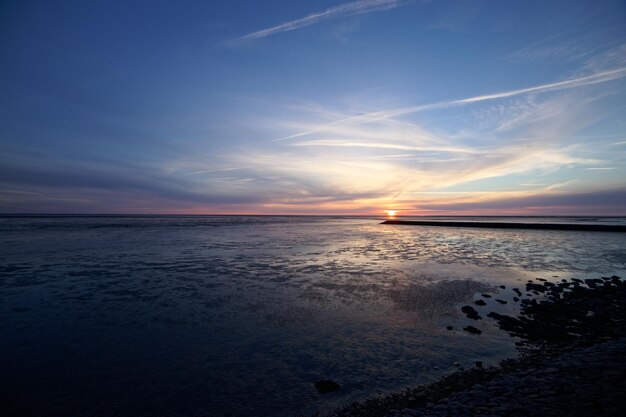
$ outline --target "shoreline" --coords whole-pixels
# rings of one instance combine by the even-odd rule
[[[622,225],[579,224],[543,223],[524,223],[490,222],[447,221],[431,221],[421,220],[417,221],[405,220],[385,220],[380,224],[389,225],[435,226],[446,227],[481,228],[518,229],[545,230],[582,231],[611,232],[615,232],[626,233],[626,226]]]
[[[486,415],[507,416],[621,416],[625,414],[622,399],[625,385],[624,380],[626,373],[626,337],[597,344],[587,347],[580,347],[558,354],[512,361],[507,365],[485,373],[494,372],[492,377],[477,381],[466,389],[458,390],[435,402],[429,402],[417,407],[390,411],[386,417],[407,417],[430,416],[434,417]]]
[[[497,366],[485,367],[479,362],[473,368],[452,372],[432,383],[346,405],[329,413],[328,417],[508,416],[620,416],[626,413],[621,398],[626,389],[626,282],[615,276],[584,280],[562,280],[557,285],[540,279],[526,282],[526,298],[520,300],[521,310],[517,317],[488,313],[487,317],[496,321],[500,329],[517,338],[521,354],[516,358],[503,360]],[[480,312],[465,307],[461,310],[471,319],[481,320]]]
[[[621,399],[625,388],[626,364],[626,338],[620,338],[585,347],[580,346],[558,353],[541,352],[502,361],[498,366],[484,368],[478,367],[453,372],[430,384],[348,405],[327,415],[329,417],[433,417],[456,416],[516,416],[523,417],[546,416],[623,416],[624,412]]]

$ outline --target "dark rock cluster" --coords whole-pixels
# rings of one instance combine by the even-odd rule
[[[616,276],[595,279],[563,281],[555,284],[544,280],[542,284],[527,283],[525,288],[542,294],[542,298],[522,299],[520,316],[513,317],[492,312],[486,315],[496,320],[500,328],[521,339],[521,344],[533,346],[546,345],[559,348],[565,345],[580,344],[588,345],[613,338],[623,337],[626,333],[626,283]]]
[[[530,345],[549,344],[554,347],[575,343],[592,344],[604,339],[626,335],[626,307],[624,301],[626,297],[626,283],[616,276],[583,280],[574,279],[570,281],[563,279],[559,282],[553,283],[541,278],[536,279],[541,283],[530,281],[524,286],[527,292],[537,295],[537,297],[520,299],[513,296],[513,301],[522,303],[518,318],[491,311],[486,316],[497,321],[499,327],[513,336],[520,338],[520,345]],[[461,310],[469,318],[475,319],[482,317],[473,307],[465,306]],[[513,292],[519,295],[521,291],[514,287]],[[494,299],[504,305],[506,300]],[[483,308],[487,303],[475,303]]]

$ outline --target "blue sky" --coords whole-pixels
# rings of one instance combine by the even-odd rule
[[[626,214],[626,4],[622,1],[447,1],[443,0],[279,1],[24,1],[0,3],[0,212],[77,213],[251,213],[274,214],[377,214],[388,208],[408,214]]]

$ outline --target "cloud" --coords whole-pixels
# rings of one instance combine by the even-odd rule
[[[442,109],[460,106],[482,102],[507,98],[534,93],[542,93],[575,88],[602,83],[622,78],[626,76],[626,67],[622,67],[572,79],[529,87],[490,94],[475,96],[467,98],[445,101],[430,104],[404,107],[381,111],[367,113],[338,120],[290,135],[272,140],[276,142],[293,139],[322,131],[326,128],[333,125],[349,122],[373,122],[425,111]]]
[[[610,25],[598,31],[580,31],[580,25],[572,25],[569,29],[541,39],[503,56],[501,60],[514,64],[525,64],[537,62],[548,63],[578,62],[584,64],[584,69],[590,72],[597,71],[604,68],[617,67],[626,65],[625,48],[621,24],[614,26]]]
[[[268,28],[253,32],[236,39],[241,41],[259,39],[279,33],[290,31],[315,24],[322,21],[344,16],[359,14],[369,13],[382,10],[389,10],[400,6],[406,4],[406,0],[361,0],[352,2],[341,4],[322,11],[313,13],[301,18],[290,21]]]
[[[182,157],[164,158],[144,166],[132,161],[116,165],[114,161],[75,160],[57,161],[52,167],[44,154],[6,153],[0,159],[0,210],[17,212],[36,207],[41,211],[78,211],[157,212],[153,207],[168,208],[172,213],[193,210],[215,213],[367,213],[379,208],[409,209],[412,213],[443,212],[522,212],[535,210],[556,213],[576,206],[574,199],[561,196],[578,195],[586,187],[606,188],[623,186],[622,135],[582,136],[613,109],[605,106],[614,86],[605,82],[626,76],[626,66],[615,69],[552,83],[424,105],[366,113],[350,117],[355,102],[369,110],[380,103],[380,96],[369,103],[362,97],[338,101],[340,107],[328,108],[312,102],[259,104],[266,112],[243,117],[243,121],[258,128],[258,137],[272,137],[277,132],[298,132],[291,140],[246,142],[245,146],[187,153]],[[406,121],[397,116],[426,110],[449,112],[443,122],[439,115],[425,112]],[[597,201],[612,210],[617,205],[608,195]],[[603,183],[594,180],[602,172]]]
[[[477,150],[465,147],[440,147],[416,146],[388,143],[356,142],[350,142],[326,140],[314,140],[310,141],[297,142],[294,146],[314,146],[364,148],[394,149],[395,150],[409,150],[423,152],[430,152],[434,151],[439,152],[449,152],[474,154],[481,153]]]
[[[497,93],[473,97],[464,99],[441,103],[439,104],[444,106],[473,103],[482,101],[506,98],[519,95],[533,93],[540,93],[565,89],[574,88],[605,82],[621,78],[626,76],[626,67],[600,72],[586,76],[576,78],[537,86]]]
[[[515,200],[538,194],[571,193],[586,185],[584,167],[617,167],[614,153],[600,154],[601,144],[595,140],[590,142],[570,141],[603,114],[598,102],[604,97],[603,91],[567,90],[562,82],[533,87],[533,91],[554,88],[564,90],[559,94],[543,96],[518,94],[516,99],[493,103],[493,96],[513,96],[518,90],[460,100],[484,105],[452,109],[460,123],[429,124],[427,116],[421,123],[386,117],[346,117],[347,112],[316,105],[291,106],[289,112],[275,111],[276,119],[264,118],[264,125],[273,131],[277,128],[311,132],[309,136],[282,142],[250,144],[231,152],[188,155],[183,159],[169,160],[147,167],[96,165],[85,162],[46,168],[45,157],[23,159],[5,155],[6,164],[0,164],[0,187],[27,190],[38,194],[7,197],[4,210],[23,211],[23,207],[75,207],[85,212],[98,201],[105,202],[115,211],[157,212],[151,207],[167,207],[179,213],[191,207],[208,212],[307,213],[363,213],[373,207],[410,208],[420,201],[419,210],[492,210],[484,204],[497,198]],[[621,75],[626,69],[566,81],[567,85],[579,85]],[[604,146],[613,150],[621,135],[607,135]],[[319,121],[337,118],[342,122],[319,125]],[[604,170],[611,182],[618,170]],[[22,201],[22,206],[6,205],[11,201]],[[498,195],[488,193],[495,188]]]
[[[344,191],[370,197],[351,204],[361,207],[380,207],[394,204],[394,208],[408,207],[425,193],[442,192],[433,204],[452,200],[442,196],[450,192],[467,191],[467,203],[484,199],[484,190],[497,189],[501,197],[518,198],[535,193],[549,194],[571,192],[587,186],[585,168],[615,166],[614,153],[604,153],[603,149],[612,146],[621,135],[608,135],[605,139],[594,136],[583,140],[579,134],[608,116],[602,101],[609,96],[607,82],[626,76],[626,66],[566,80],[523,88],[418,106],[405,107],[351,116],[346,111],[310,105],[275,120],[265,120],[275,131],[288,129],[299,133],[271,142],[261,164],[256,158],[259,150],[250,150],[245,160],[239,155],[232,156],[234,164],[252,166],[259,172],[273,177],[290,178],[289,183],[282,181],[288,194],[296,195],[300,183],[314,181],[316,185],[304,198],[284,199],[278,209],[289,207],[291,201],[322,201],[326,195],[339,195]],[[435,111],[450,110],[454,116],[453,123],[440,123],[438,116],[431,120],[428,114],[407,120],[395,117],[427,109]],[[618,175],[610,175],[603,187],[615,186]],[[593,90],[577,87],[596,86]],[[559,94],[538,94],[552,91]],[[358,100],[360,106],[366,105],[363,100]]]
[[[541,39],[509,53],[503,57],[504,60],[515,64],[524,63],[528,63],[536,61],[578,61],[586,58],[596,53],[604,47],[607,40],[602,38],[598,39],[597,33],[590,34],[582,37],[578,36],[574,40],[571,31],[565,31]]]
[[[186,179],[173,175],[169,175],[159,170],[150,170],[145,168],[140,172],[134,169],[122,169],[116,166],[104,166],[96,168],[89,168],[76,164],[62,166],[48,167],[39,160],[35,159],[29,162],[17,164],[9,163],[4,163],[0,169],[0,183],[6,187],[15,187],[39,190],[64,190],[70,195],[75,195],[77,190],[81,193],[90,192],[111,192],[140,194],[147,198],[176,201],[190,202],[200,204],[212,204],[219,203],[243,204],[260,203],[264,198],[257,193],[236,193],[232,184],[228,184],[228,188],[218,188],[214,186],[209,189],[200,183],[194,183]]]
[[[622,188],[583,192],[557,193],[536,193],[514,197],[507,195],[496,196],[479,201],[468,201],[448,199],[447,201],[429,201],[419,203],[413,206],[413,210],[428,211],[441,211],[451,213],[482,213],[539,214],[561,214],[584,215],[592,214],[599,215],[624,214],[623,208],[626,204],[626,189]]]
[[[458,32],[463,30],[478,14],[481,5],[475,1],[467,1],[463,2],[457,2],[447,10],[446,14],[437,22],[433,26],[433,28],[438,29],[438,28],[447,30],[453,32]]]

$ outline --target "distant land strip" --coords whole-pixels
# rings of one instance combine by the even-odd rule
[[[626,226],[622,225],[578,224],[542,223],[516,223],[494,222],[473,222],[461,221],[457,222],[449,221],[420,221],[398,220],[386,220],[380,224],[403,225],[428,226],[459,227],[486,228],[519,229],[561,230],[574,231],[590,231],[613,232],[626,232]]]

